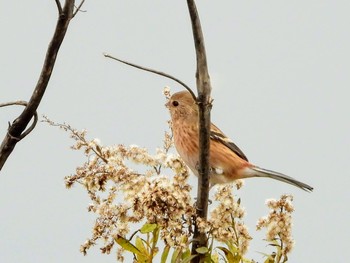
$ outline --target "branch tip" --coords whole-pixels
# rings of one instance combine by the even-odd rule
[[[82,10],[81,9],[82,5],[84,4],[85,0],[82,0],[78,6],[77,6],[75,11],[72,16],[72,18],[74,18],[76,14],[80,11],[81,12],[87,12]]]
[[[178,83],[187,89],[195,100],[196,100],[196,97],[194,93],[190,87],[180,80],[169,74],[156,70],[142,66],[126,61],[113,56],[108,54],[109,53],[104,53],[102,54],[106,57],[117,61],[130,66],[133,67],[137,68],[141,70],[153,73],[170,79]]]

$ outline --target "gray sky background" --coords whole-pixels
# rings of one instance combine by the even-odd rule
[[[266,198],[277,198],[284,193],[291,193],[295,196],[294,233],[296,245],[289,262],[344,262],[350,242],[349,173],[347,167],[350,151],[349,97],[350,71],[349,1],[314,0],[308,1],[223,1],[197,1],[205,37],[209,66],[213,87],[214,106],[211,119],[238,144],[252,162],[260,166],[285,173],[314,186],[315,190],[310,194],[276,181],[260,179],[247,179],[243,189],[238,192],[247,211],[246,222],[255,238],[251,244],[250,255],[261,263],[263,257],[255,251],[266,251],[263,233],[255,233],[255,224],[258,218],[268,212],[264,204]],[[150,1],[106,1],[87,1],[83,8],[87,12],[78,14],[72,22],[59,54],[51,81],[39,109],[39,115],[46,114],[56,122],[66,122],[79,129],[86,128],[90,138],[99,137],[103,144],[136,144],[153,150],[162,145],[163,134],[167,127],[168,112],[164,106],[163,87],[169,85],[173,92],[182,89],[172,81],[119,64],[102,56],[103,51],[172,74],[194,87],[195,59],[191,28],[185,1],[156,0]],[[19,143],[0,174],[0,262],[115,262],[114,255],[106,256],[100,254],[98,247],[93,248],[86,257],[79,253],[79,247],[89,235],[95,217],[86,210],[89,200],[84,190],[78,186],[66,191],[62,177],[73,173],[76,166],[84,161],[84,154],[68,149],[73,142],[63,131],[40,122],[32,134]],[[0,102],[29,99],[39,75],[48,43],[52,36],[57,16],[54,0],[2,1],[0,7],[1,57]],[[1,108],[0,113],[0,137],[4,138],[8,121],[12,121],[22,108]],[[190,181],[196,183],[194,176]]]

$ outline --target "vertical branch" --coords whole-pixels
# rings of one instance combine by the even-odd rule
[[[44,63],[38,82],[28,103],[21,114],[10,126],[6,135],[0,147],[0,170],[1,170],[7,159],[14,149],[16,145],[21,139],[21,135],[30,121],[36,113],[38,107],[44,94],[51,76],[59,49],[62,43],[72,17],[73,17],[74,4],[75,0],[66,0],[62,9],[59,1],[56,1],[59,11],[59,15],[54,34],[47,51]]]
[[[204,43],[204,39],[198,14],[194,0],[187,0],[188,7],[191,19],[193,33],[196,52],[197,66],[196,75],[198,95],[197,101],[199,108],[199,142],[200,148],[198,185],[196,215],[204,219],[207,219],[208,207],[209,185],[209,158],[210,136],[210,112],[211,108],[210,97],[211,87],[207,64],[206,53]],[[203,246],[207,246],[207,238],[205,233],[200,233],[196,225],[194,235],[194,240],[192,248],[192,254],[197,254],[196,248]],[[199,262],[200,258],[196,257],[193,262]]]

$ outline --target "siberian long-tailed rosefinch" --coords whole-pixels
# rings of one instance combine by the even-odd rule
[[[291,184],[300,188],[306,191],[312,191],[313,187],[280,173],[258,167],[250,163],[244,154],[230,139],[226,137],[224,133],[213,124],[211,124],[210,139],[210,180],[211,186],[218,184],[228,183],[238,179],[254,177],[267,177]],[[188,91],[182,91],[172,95],[166,105],[170,111],[172,123],[172,128],[175,146],[180,156],[196,176],[198,175],[199,153],[199,127],[198,106],[192,96]]]

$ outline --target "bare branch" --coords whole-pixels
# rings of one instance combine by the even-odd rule
[[[58,12],[60,15],[62,12],[62,7],[60,1],[61,0],[55,0],[57,6]]]
[[[63,8],[59,15],[55,30],[54,35],[49,45],[42,70],[39,79],[31,97],[27,105],[21,114],[13,123],[9,128],[7,135],[4,138],[0,147],[0,171],[13,150],[18,141],[16,138],[23,136],[22,132],[24,131],[30,121],[35,114],[47,87],[49,81],[52,73],[58,52],[65,35],[73,14],[74,4],[74,0],[66,0]],[[57,7],[60,8],[60,2],[56,0]]]
[[[191,94],[194,99],[195,101],[196,99],[196,97],[194,93],[190,87],[180,80],[174,77],[169,74],[159,71],[149,68],[144,67],[121,59],[117,58],[106,53],[103,54],[103,55],[108,58],[118,61],[125,64],[142,70],[156,74],[173,80],[181,85],[187,89]]]
[[[74,12],[72,17],[76,17],[75,16],[80,10],[81,12],[81,8],[85,1],[86,0],[82,0],[78,6],[78,8],[77,6],[75,11],[76,12]]]
[[[37,123],[38,119],[38,116],[36,111],[34,114],[34,120],[31,126],[26,130],[18,137],[12,136],[9,131],[11,127],[11,124],[9,123],[8,135],[15,140],[19,141],[21,140],[31,132],[35,127]],[[29,104],[25,101],[13,101],[15,102],[0,103],[0,107],[3,107],[17,105],[27,106]]]
[[[206,220],[208,211],[209,181],[209,164],[210,130],[210,114],[211,106],[210,97],[211,87],[207,64],[206,53],[204,43],[204,39],[196,6],[194,0],[187,0],[188,7],[191,19],[193,33],[196,52],[197,64],[197,69],[196,73],[198,96],[197,102],[199,109],[199,141],[200,149],[198,179],[198,187],[196,209],[196,215]],[[192,248],[192,254],[197,254],[196,249],[202,246],[207,246],[207,238],[205,233],[200,233],[196,225],[194,233],[194,242]],[[203,255],[201,254],[200,256],[193,259],[192,262],[200,262]]]

